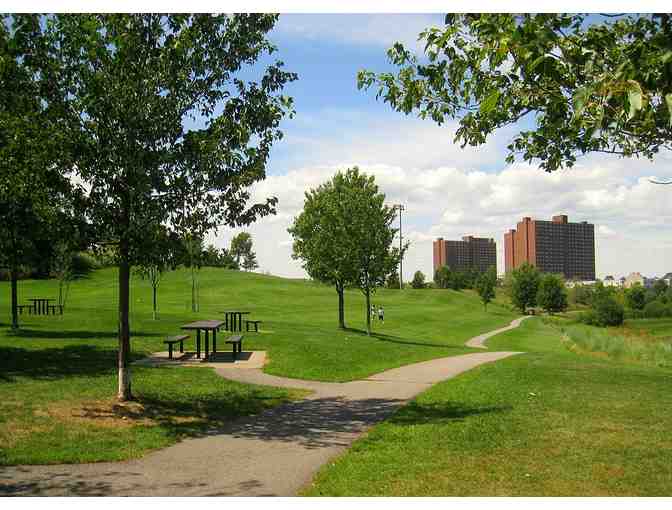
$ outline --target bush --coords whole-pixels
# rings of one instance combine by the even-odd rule
[[[665,305],[662,301],[655,300],[650,302],[646,304],[643,310],[643,316],[646,318],[660,318],[668,316],[670,311],[669,307]]]
[[[99,269],[100,265],[96,259],[91,254],[84,252],[73,254],[72,261],[72,272],[74,277],[76,278],[85,276],[95,269]]]
[[[584,312],[579,316],[579,320],[587,324],[603,327],[610,326],[618,326],[622,324],[624,319],[624,310],[622,305],[612,296],[605,296],[593,303],[591,310]]]
[[[564,282],[561,276],[549,273],[542,275],[540,280],[536,298],[537,304],[549,313],[564,311],[567,307],[567,293]]]
[[[425,278],[424,274],[420,271],[416,271],[415,273],[411,284],[414,289],[420,289],[425,288]]]

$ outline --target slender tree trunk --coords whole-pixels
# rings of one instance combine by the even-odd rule
[[[157,287],[153,285],[153,320],[157,320]]]
[[[341,284],[336,284],[336,290],[338,294],[338,312],[339,328],[342,329],[346,328],[344,317],[344,286]]]
[[[19,330],[18,309],[18,273],[16,269],[12,267],[11,272],[11,307],[12,321],[11,330]]]
[[[370,291],[369,287],[366,287],[365,293],[366,299],[366,306],[367,328],[367,333],[370,337],[371,333],[371,318],[370,297]]]
[[[118,401],[126,401],[132,399],[130,366],[129,367],[130,344],[129,308],[130,298],[130,266],[128,241],[123,234],[119,248],[120,261],[119,266],[119,325],[118,329],[119,339],[118,362]]]

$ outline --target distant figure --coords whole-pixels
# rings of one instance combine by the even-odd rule
[[[378,319],[380,322],[384,322],[384,310],[382,306],[379,306],[378,311]]]
[[[370,314],[373,320],[374,318],[375,320],[376,310],[375,305],[373,304],[371,304],[371,309]]]

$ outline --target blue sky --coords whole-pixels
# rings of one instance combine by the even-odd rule
[[[389,106],[375,99],[375,93],[357,90],[355,73],[363,68],[375,71],[390,69],[385,51],[397,40],[422,53],[416,35],[431,24],[442,25],[444,15],[363,15],[323,14],[319,15],[282,15],[270,37],[280,50],[272,56],[284,61],[288,70],[298,73],[300,79],[286,87],[286,93],[294,97],[297,116],[282,123],[285,138],[272,149],[266,180],[254,187],[253,194],[259,200],[271,195],[279,198],[278,215],[263,219],[247,229],[253,234],[261,270],[284,276],[305,276],[298,262],[291,259],[291,239],[286,230],[303,206],[303,192],[329,179],[336,172],[356,164],[368,173],[373,173],[390,203],[405,203],[404,231],[412,244],[403,267],[406,280],[418,269],[432,277],[432,240],[437,237],[456,238],[469,234],[495,238],[498,244],[500,273],[503,269],[503,233],[526,215],[548,220],[552,214],[567,213],[573,221],[589,221],[596,225],[597,274],[625,275],[636,270],[650,277],[672,271],[672,243],[665,234],[672,223],[672,189],[650,184],[649,177],[672,178],[672,155],[663,153],[653,162],[601,156],[584,157],[572,170],[548,174],[523,162],[505,165],[506,146],[515,131],[515,126],[498,132],[482,147],[462,149],[453,144],[455,123],[440,126],[392,111]],[[223,230],[209,239],[219,246],[227,246],[235,231]]]

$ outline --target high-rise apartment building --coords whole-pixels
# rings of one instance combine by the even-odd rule
[[[586,222],[570,223],[566,215],[553,216],[552,221],[538,220],[526,217],[517,223],[517,228],[504,234],[505,248],[505,268],[507,272],[527,262],[537,267],[540,271],[561,274],[568,279],[595,280],[595,256],[594,225]]]
[[[496,267],[496,244],[493,238],[481,238],[470,236],[464,236],[461,241],[453,240],[446,240],[439,238],[433,242],[433,253],[434,271],[443,266],[447,266],[454,271],[465,271],[469,269],[475,269],[482,272],[486,271],[491,267]]]

